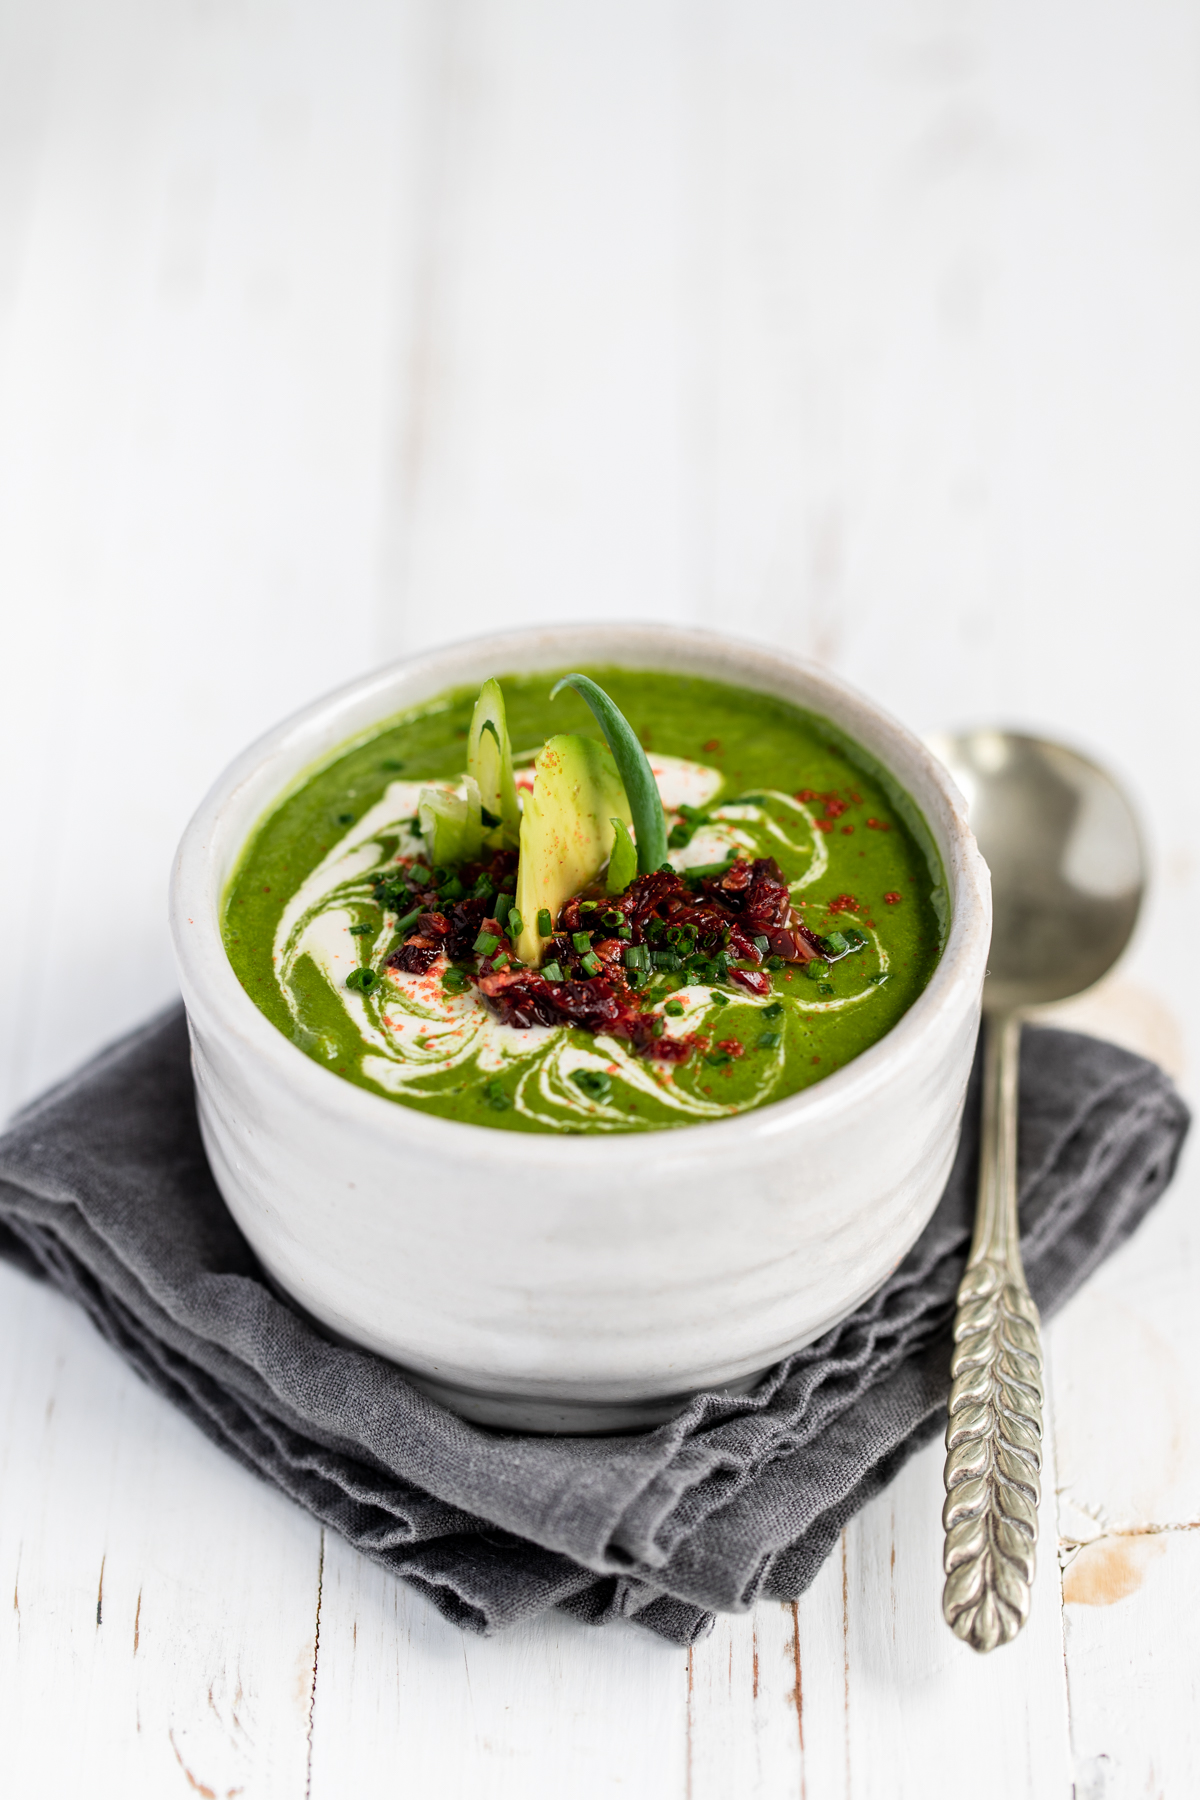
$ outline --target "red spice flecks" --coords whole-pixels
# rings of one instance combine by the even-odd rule
[[[868,828],[884,831],[888,831],[892,828],[889,823],[877,819],[873,817],[870,817],[865,821]]]
[[[803,788],[795,793],[794,798],[801,803],[807,803],[819,798],[818,793],[810,788]]]
[[[860,902],[850,894],[840,894],[829,902],[827,910],[831,913],[847,913],[854,914],[860,912]]]
[[[835,823],[832,819],[819,818],[814,821],[815,828],[826,833],[831,833],[835,828]]]
[[[842,835],[854,835],[854,828],[852,825],[842,827]]]
[[[884,894],[883,898],[886,904],[891,905],[899,904],[903,898],[899,892],[892,891]]]
[[[705,742],[702,747],[705,752],[712,753],[721,753],[721,740],[714,738]]]
[[[825,797],[825,805],[826,817],[836,820],[848,809],[848,803],[832,795]]]
[[[723,1040],[719,1040],[717,1046],[718,1050],[724,1052],[733,1058],[740,1058],[744,1053],[744,1045],[737,1038],[730,1038]]]

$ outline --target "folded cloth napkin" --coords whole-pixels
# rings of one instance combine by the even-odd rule
[[[870,1300],[822,1338],[777,1366],[749,1397],[697,1396],[666,1426],[608,1439],[507,1434],[472,1426],[414,1390],[395,1365],[331,1341],[270,1288],[214,1185],[197,1131],[184,1014],[175,1008],[113,1047],[22,1113],[0,1142],[0,1251],[77,1299],[110,1342],[205,1433],[363,1551],[423,1591],[451,1620],[486,1632],[557,1606],[593,1623],[624,1615],[681,1644],[695,1640],[718,1610],[743,1611],[759,1596],[794,1598],[810,1583],[845,1522],[941,1425],[948,1388],[949,1320],[969,1238],[977,1159],[978,1069],[957,1160],[938,1210],[912,1251]],[[1020,1161],[1022,1248],[1031,1289],[1044,1314],[1054,1310],[1133,1229],[1169,1182],[1189,1119],[1172,1083],[1152,1064],[1104,1042],[1052,1030],[1028,1030],[1022,1047]]]

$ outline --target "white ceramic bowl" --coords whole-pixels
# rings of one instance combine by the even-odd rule
[[[171,917],[191,1031],[201,1130],[220,1191],[271,1277],[329,1332],[399,1362],[424,1390],[474,1421],[522,1430],[621,1430],[665,1419],[699,1388],[748,1388],[764,1370],[841,1319],[886,1277],[926,1224],[951,1167],[977,1028],[990,929],[989,882],[956,787],[921,742],[864,698],[813,665],[713,634],[631,624],[520,631],[471,641],[388,666],[313,704],[251,747],[219,780],[190,824],[176,858]],[[832,719],[883,763],[921,807],[945,862],[953,916],[947,943],[929,985],[889,1035],[807,1092],[728,1120],[616,1138],[497,1132],[426,1115],[346,1082],[302,1053],[255,1006],[238,982],[221,943],[220,910],[225,887],[251,831],[299,776],[392,715],[441,691],[493,675],[603,663],[707,676],[788,699]]]

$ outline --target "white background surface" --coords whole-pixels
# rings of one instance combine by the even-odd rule
[[[780,0],[555,0],[97,0],[6,1],[0,15],[0,733],[4,858],[0,916],[0,1110],[9,1110],[174,991],[162,896],[174,841],[210,778],[249,738],[316,693],[385,656],[497,624],[604,616],[705,622],[820,656],[921,730],[977,720],[1034,724],[1088,748],[1122,773],[1146,816],[1157,878],[1133,954],[1075,1016],[1166,1061],[1191,1092],[1200,1004],[1196,691],[1200,550],[1200,12],[1194,4],[889,0],[846,9]],[[940,1625],[940,1450],[931,1447],[854,1524],[800,1604],[725,1621],[689,1655],[629,1627],[597,1633],[556,1618],[489,1643],[466,1636],[224,1458],[135,1380],[69,1305],[0,1268],[0,1791],[25,1796],[537,1796],[1040,1796],[1190,1796],[1200,1784],[1200,1260],[1193,1166],[1163,1205],[1048,1331],[1061,1562],[1055,1563],[1052,1479],[1034,1620],[1015,1646],[979,1661]]]

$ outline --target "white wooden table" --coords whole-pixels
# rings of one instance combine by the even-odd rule
[[[192,0],[5,0],[0,25],[0,730],[3,814],[0,1110],[17,1104],[174,991],[162,896],[174,840],[210,777],[247,740],[295,705],[383,656],[503,622],[612,615],[715,623],[824,658],[920,729],[991,719],[1054,729],[1123,771],[1146,816],[1158,876],[1133,955],[1074,1015],[1189,1074],[1185,1049],[1200,1025],[1196,683],[1200,578],[1200,10],[1193,1],[876,0],[840,9],[806,0]],[[940,1450],[931,1447],[851,1527],[798,1606],[764,1605],[683,1653],[631,1627],[594,1632],[559,1617],[486,1643],[463,1633],[218,1453],[131,1375],[71,1306],[0,1268],[0,1792],[7,1796],[341,1800],[348,1796],[780,1797],[1190,1796],[1200,1790],[1200,1243],[1195,1156],[1164,1204],[1049,1330],[1052,1467],[1034,1619],[1015,1646],[979,1661],[939,1621]]]

